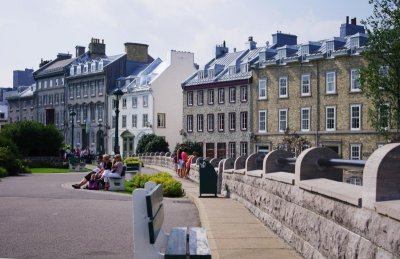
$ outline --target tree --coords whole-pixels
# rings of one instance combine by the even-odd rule
[[[373,14],[362,22],[366,27],[368,35],[367,49],[362,53],[367,62],[366,67],[362,68],[360,72],[360,80],[364,95],[370,100],[372,104],[369,108],[368,115],[369,120],[375,129],[387,138],[399,141],[400,139],[399,131],[400,127],[400,9],[400,0],[370,0],[369,3],[373,5]],[[391,135],[392,131],[388,130],[393,127],[396,129],[395,134]]]
[[[283,139],[282,142],[277,145],[276,149],[280,149],[279,150],[283,149],[292,153],[293,153],[294,157],[298,157],[298,156],[303,150],[305,146],[309,146],[310,142],[303,136],[299,136],[296,132],[290,133],[289,128],[285,129],[285,134]]]
[[[4,127],[0,133],[0,139],[3,138],[8,139],[17,146],[18,153],[22,156],[58,156],[62,147],[63,143],[63,137],[59,131],[52,125],[44,125],[40,123],[32,121],[21,121],[6,125]]]
[[[136,149],[136,153],[157,152],[168,152],[169,150],[169,145],[165,140],[165,139],[161,137],[154,134],[146,134],[141,137],[139,141]]]
[[[192,155],[195,151],[197,154],[197,156],[201,157],[203,156],[202,147],[199,143],[195,142],[193,142],[188,140],[182,143],[185,146],[187,154],[190,155]],[[181,144],[179,143],[175,146],[174,152],[175,154]]]

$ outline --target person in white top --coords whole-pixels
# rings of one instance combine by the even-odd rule
[[[114,156],[114,162],[113,160],[112,170],[106,170],[103,175],[102,177],[105,183],[105,190],[108,190],[109,186],[109,178],[121,178],[122,173],[123,169],[123,164],[122,159],[120,154],[118,154]]]

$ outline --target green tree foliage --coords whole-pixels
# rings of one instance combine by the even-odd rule
[[[282,149],[288,151],[292,153],[294,157],[298,157],[299,155],[303,150],[305,146],[310,146],[310,142],[303,136],[298,135],[295,131],[291,134],[288,127],[283,138],[282,142],[277,145],[275,149],[279,149],[280,150]]]
[[[27,156],[58,156],[62,147],[63,141],[63,137],[59,131],[52,125],[44,125],[40,123],[32,121],[21,121],[6,125],[4,127],[0,133],[0,145],[2,145],[2,139],[7,139],[14,143],[20,155],[24,157]],[[11,149],[14,148],[10,144]]]
[[[368,115],[370,121],[374,128],[388,138],[399,141],[400,115],[400,9],[400,0],[370,0],[369,2],[373,7],[373,14],[362,23],[366,26],[368,34],[368,41],[366,50],[363,53],[367,61],[367,66],[361,69],[360,74],[360,80],[363,92],[372,104],[369,108]],[[396,129],[395,135],[390,136],[389,128]]]
[[[169,145],[165,140],[163,137],[158,136],[154,134],[147,134],[143,136],[142,136],[139,141],[136,149],[136,153],[157,152],[168,152],[169,150]]]
[[[190,155],[192,155],[195,151],[197,154],[197,156],[202,157],[203,155],[202,147],[199,143],[190,141],[186,141],[182,143],[180,143],[178,143],[175,147],[174,151],[176,154],[176,152],[180,146],[182,144],[185,146],[187,154]]]

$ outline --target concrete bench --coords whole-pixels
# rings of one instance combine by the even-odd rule
[[[69,169],[76,172],[85,172],[86,170],[85,166],[87,165],[79,159],[80,158],[72,157],[71,157],[70,159],[69,157]]]
[[[190,228],[182,227],[172,228],[169,236],[165,235],[162,229],[164,218],[164,210],[163,203],[162,186],[151,182],[147,182],[144,189],[136,189],[133,193],[133,210],[134,220],[133,224],[134,234],[134,259],[140,259],[144,258],[149,259],[162,258],[163,255],[165,259],[180,258],[211,258],[211,250],[210,250],[205,229],[196,227]],[[164,247],[166,252],[161,254]]]
[[[141,172],[141,163],[130,163],[126,164],[126,175],[128,175],[128,180],[132,180],[133,176],[136,174]]]
[[[121,191],[125,190],[125,177],[126,169],[127,169],[125,165],[124,164],[120,179],[117,177],[110,177],[109,180],[109,191]]]

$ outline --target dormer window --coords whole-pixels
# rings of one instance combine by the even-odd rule
[[[125,79],[125,85],[129,85],[130,81],[128,78],[126,81]]]
[[[214,78],[215,76],[215,70],[214,69],[210,69],[208,72],[208,78]]]
[[[92,62],[91,65],[91,72],[97,71],[96,70],[96,63],[98,62]]]
[[[81,65],[78,65],[76,71],[77,76],[78,75],[81,74]]]
[[[99,71],[103,70],[103,61],[100,61],[98,65],[98,70],[101,70]]]
[[[248,72],[248,63],[243,63],[245,64],[241,64],[240,69],[241,73],[245,73]]]
[[[309,45],[304,45],[302,46],[301,47],[301,55],[303,58],[307,55],[309,54]]]
[[[204,70],[199,70],[198,73],[198,79],[201,79],[199,80],[204,79]]]
[[[357,48],[359,48],[359,37],[354,37],[350,39],[350,49],[352,54],[356,52]]]
[[[70,69],[70,74],[71,76],[74,75],[75,67],[76,66],[71,66]]]
[[[280,60],[284,58],[286,58],[286,49],[279,49],[277,55],[278,53],[278,59]]]
[[[84,69],[83,73],[88,73],[89,71],[88,70],[89,64],[87,63],[84,65]]]
[[[330,57],[332,53],[334,50],[334,42],[332,41],[330,41],[326,43],[326,52],[328,57]]]
[[[233,75],[236,74],[236,66],[232,65],[234,66],[229,66],[229,75]]]

